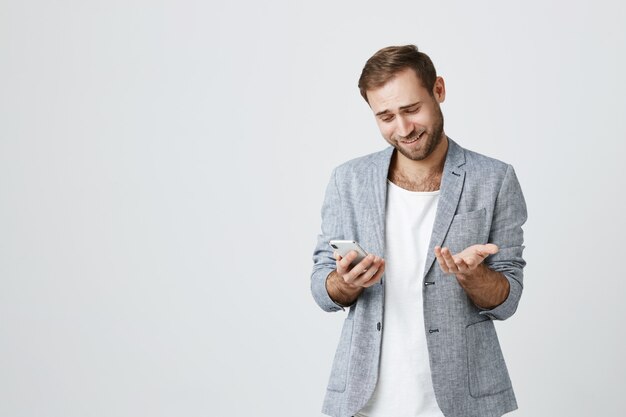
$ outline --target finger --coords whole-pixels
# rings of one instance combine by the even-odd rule
[[[474,269],[484,261],[489,254],[476,249],[475,251],[467,256],[462,256],[462,258],[470,270]]]
[[[455,263],[458,269],[458,273],[463,273],[470,272],[470,267],[469,267],[464,259],[459,257],[455,259]]]
[[[486,253],[482,253],[484,248],[488,251],[492,251],[495,249],[492,247],[486,247],[486,245],[476,244],[478,245],[473,245],[465,249],[456,256],[462,258],[470,270],[474,269],[490,254]],[[492,245],[496,248],[498,246]]]
[[[373,254],[369,254],[348,272],[348,276],[347,280],[350,282],[356,283],[357,279],[371,267],[372,263],[376,258]]]
[[[340,255],[336,262],[336,268],[337,272],[339,275],[343,275],[348,272],[342,265],[341,260],[344,258],[341,258]]]
[[[376,271],[376,264],[382,259],[372,254],[368,254],[356,267],[355,265],[354,271],[356,275],[359,279],[365,275],[372,277]]]
[[[469,269],[469,271],[473,271],[475,269],[481,264],[482,264],[485,259],[487,255],[485,255],[485,257],[481,256],[480,253],[476,253],[471,255],[464,258],[463,258],[465,263]]]
[[[336,261],[336,269],[339,273],[341,269],[340,263],[338,262],[340,262],[342,258],[340,254],[339,256],[339,253],[335,251],[333,255]]]
[[[349,266],[351,262],[350,262],[349,258],[340,256],[338,261],[336,261],[336,268],[338,273],[343,276],[344,275],[349,273]]]
[[[378,273],[378,268],[372,266],[372,267],[362,274],[355,279],[354,284],[358,286],[365,286],[366,283],[370,280],[371,280],[374,275]]]
[[[487,247],[490,254],[494,254],[498,252],[499,251],[499,247],[495,244],[491,243],[485,244],[486,248]]]
[[[443,258],[443,256],[441,252],[441,247],[437,246],[435,248],[435,255],[440,267],[444,273],[448,273],[448,267],[446,263]]]
[[[496,245],[491,243],[487,243],[489,244],[482,245],[480,249],[480,252],[484,254],[485,257],[489,255],[491,255],[495,254],[499,252],[499,247]]]
[[[445,247],[441,249],[441,251],[443,259],[447,266],[449,270],[449,273],[454,273],[458,272],[458,268],[452,255],[449,249]]]
[[[377,256],[376,255],[373,260],[369,267],[367,269],[359,278],[359,280],[363,283],[368,281],[377,273],[378,273],[379,268],[383,265],[384,261],[383,259]]]
[[[486,244],[484,245],[475,245],[474,247],[475,249],[473,254],[481,258],[481,261],[490,255],[492,255],[498,253],[499,249],[496,245],[492,244]]]
[[[339,263],[339,264],[342,269],[343,270],[347,272],[351,263],[359,255],[354,251],[349,251],[343,258]]]
[[[369,280],[362,284],[364,288],[365,287],[370,287],[380,281],[381,278],[384,272],[385,268],[384,260],[382,260],[382,261],[376,272]]]
[[[356,285],[363,286],[363,284],[370,280],[378,271],[383,261],[383,259],[377,256],[373,256],[372,262],[367,267],[362,273],[355,278],[354,283]]]

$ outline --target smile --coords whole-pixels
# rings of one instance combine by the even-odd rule
[[[421,137],[425,132],[425,130],[424,130],[421,132],[416,136],[412,139],[410,140],[406,140],[400,142],[406,144],[411,144],[419,140]]]

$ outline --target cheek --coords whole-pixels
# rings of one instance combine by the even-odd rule
[[[427,126],[430,124],[431,118],[430,113],[426,111],[423,111],[418,114],[411,117],[410,122],[415,125],[418,126],[422,127]]]
[[[433,109],[428,111],[423,114],[422,122],[427,125],[432,127],[436,124],[438,117],[437,112]]]

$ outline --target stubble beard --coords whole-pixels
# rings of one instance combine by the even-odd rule
[[[443,115],[439,106],[437,104],[437,116],[431,132],[427,129],[422,135],[426,135],[425,142],[422,147],[413,152],[409,152],[407,149],[403,148],[398,144],[399,140],[412,140],[418,136],[418,132],[415,131],[406,137],[396,137],[392,138],[394,147],[404,156],[409,159],[415,161],[423,160],[430,156],[441,142],[443,134]]]

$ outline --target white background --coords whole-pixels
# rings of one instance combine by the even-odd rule
[[[356,86],[364,62],[380,47],[413,43],[429,55],[446,81],[445,132],[462,145],[514,165],[527,200],[525,292],[516,316],[497,325],[520,407],[514,416],[622,416],[625,405],[624,316],[624,158],[626,130],[626,7],[622,1],[412,1],[221,2],[203,1],[0,1],[0,416],[318,416],[344,313],[322,313],[309,294],[311,256],[319,226],[323,193],[332,168],[342,162],[386,147]]]

